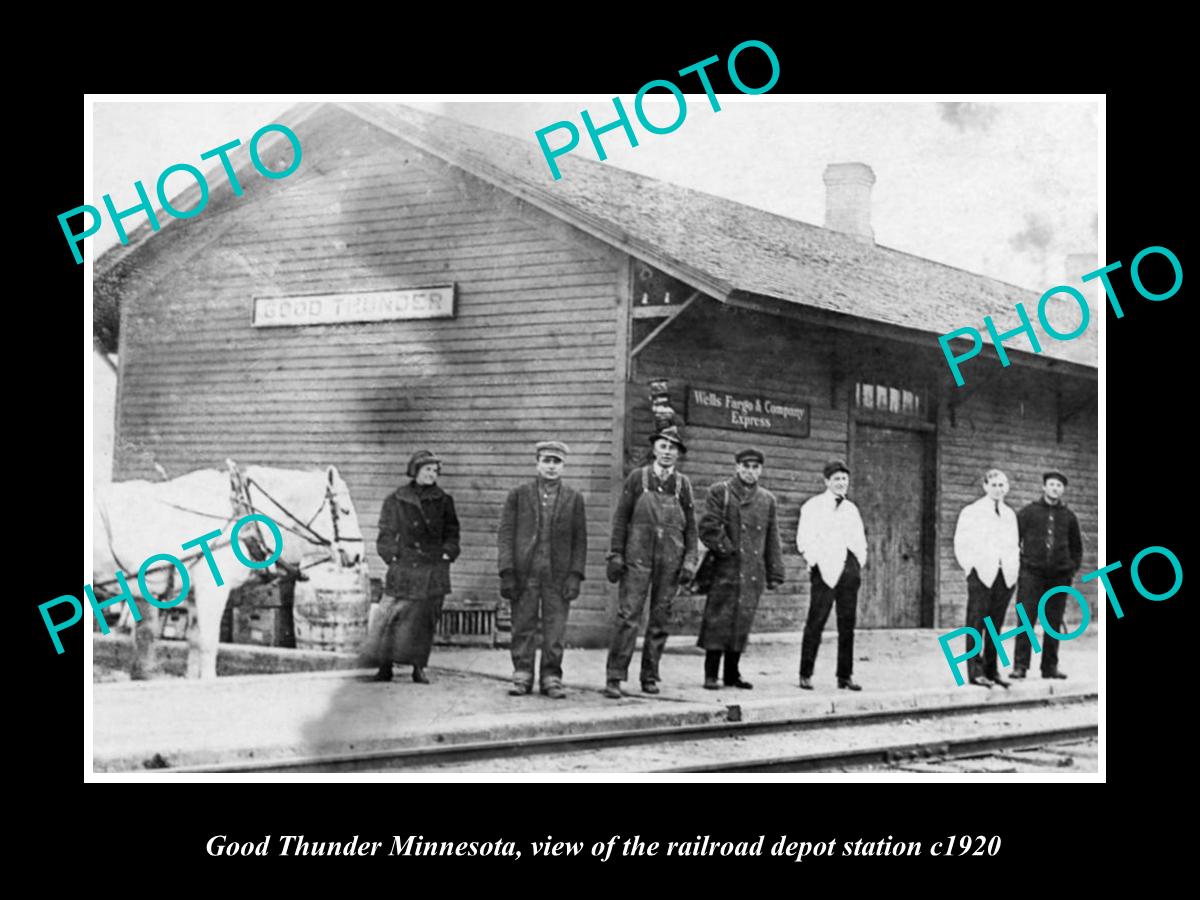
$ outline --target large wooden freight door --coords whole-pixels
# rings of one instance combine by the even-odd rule
[[[869,565],[863,572],[857,612],[858,628],[932,627],[932,607],[926,591],[927,557],[932,547],[926,520],[928,480],[926,433],[859,423],[855,426],[850,497],[858,505],[866,528]]]

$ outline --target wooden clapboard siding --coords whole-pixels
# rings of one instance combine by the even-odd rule
[[[573,446],[566,478],[586,496],[591,544],[584,595],[576,604],[581,620],[604,620],[603,560],[611,500],[613,377],[622,258],[603,244],[330,106],[298,131],[304,151],[302,171],[276,187],[209,209],[207,228],[176,229],[130,278],[123,308],[117,478],[155,477],[154,462],[176,475],[232,457],[245,464],[303,467],[336,463],[350,488],[366,540],[372,575],[381,576],[384,568],[374,549],[379,511],[385,496],[406,480],[404,469],[411,452],[428,446],[446,458],[442,485],[454,496],[463,528],[463,554],[451,571],[456,595],[486,597],[497,595],[495,529],[507,489],[534,475],[532,445],[553,436]],[[275,328],[251,328],[253,298],[404,288],[456,283],[456,318]]]
[[[1061,469],[1071,481],[1064,499],[1077,515],[1084,538],[1083,575],[1098,566],[1098,468],[1097,411],[1095,385],[1015,367],[1001,371],[954,410],[952,425],[949,402],[941,405],[939,423],[939,581],[937,623],[942,628],[960,627],[965,621],[966,581],[953,556],[953,532],[962,507],[982,496],[982,473],[994,466],[1006,472],[1011,486],[1006,502],[1016,511],[1041,496],[1042,473],[1050,468]],[[1058,439],[1056,390],[1063,391],[1068,402],[1083,409],[1064,424],[1061,444]],[[1094,588],[1077,584],[1089,598],[1093,613],[1097,608]],[[1068,616],[1076,618],[1080,613],[1068,602]],[[953,399],[952,386],[945,395]],[[1010,623],[1015,621],[1010,604]]]

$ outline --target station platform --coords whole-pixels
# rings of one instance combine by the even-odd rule
[[[1093,694],[1098,688],[1098,640],[1094,630],[1061,646],[1059,667],[1070,676],[1065,680],[1042,680],[1035,666],[1026,680],[1013,682],[1011,689],[956,686],[933,629],[860,631],[856,635],[854,676],[863,691],[838,690],[835,676],[836,632],[824,634],[811,692],[798,688],[799,633],[772,633],[754,637],[741,661],[741,673],[755,688],[703,689],[703,652],[694,646],[694,637],[673,636],[661,662],[660,695],[643,695],[637,678],[640,653],[634,656],[622,700],[604,698],[605,649],[567,649],[564,664],[565,700],[552,700],[539,694],[508,696],[511,661],[508,649],[435,647],[429,669],[432,684],[413,684],[408,666],[397,666],[393,683],[370,682],[371,669],[347,668],[226,676],[204,681],[169,676],[147,681],[101,680],[93,685],[93,759],[96,772],[139,771],[377,750],[735,721],[814,717],[884,710],[919,710],[952,705],[1003,704],[1045,696]],[[112,656],[119,637],[95,637],[96,660]],[[321,665],[354,665],[352,657],[327,660]],[[238,649],[222,644],[221,658]],[[293,651],[274,651],[272,660]]]

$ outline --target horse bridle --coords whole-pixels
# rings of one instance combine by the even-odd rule
[[[326,482],[323,502],[306,523],[276,499],[259,483],[252,478],[243,478],[232,460],[226,460],[230,468],[232,495],[235,510],[243,515],[253,514],[264,515],[254,504],[250,489],[255,488],[294,524],[296,528],[290,527],[272,517],[278,526],[312,543],[331,548],[337,546],[343,568],[349,564],[345,552],[338,544],[364,541],[363,537],[345,537],[340,533],[337,497],[333,489],[331,472]],[[332,540],[317,532],[311,525],[326,505],[329,507],[333,532]],[[259,559],[265,559],[265,543],[261,531],[261,522],[254,521],[256,539],[263,549],[264,555]]]

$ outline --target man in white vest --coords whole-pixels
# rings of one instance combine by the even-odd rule
[[[990,689],[995,683],[1008,689],[1009,683],[998,674],[996,646],[987,636],[984,619],[989,616],[998,631],[1002,627],[1010,599],[1017,584],[1020,559],[1019,531],[1016,513],[1003,502],[1010,487],[1006,475],[998,469],[989,469],[982,480],[985,496],[965,507],[959,515],[954,541],[956,559],[967,577],[968,594],[966,624],[980,634],[983,645],[981,652],[967,660],[969,682]],[[968,633],[968,645],[975,639]]]
[[[800,688],[813,690],[811,680],[824,626],[835,603],[837,611],[838,646],[836,675],[839,689],[862,690],[852,677],[854,632],[856,623],[857,595],[861,581],[861,567],[867,563],[867,548],[864,525],[856,505],[846,497],[850,481],[850,471],[843,461],[829,462],[823,469],[826,491],[806,501],[802,506],[797,534],[797,549],[804,555],[810,571],[811,599],[803,635],[800,669]]]

